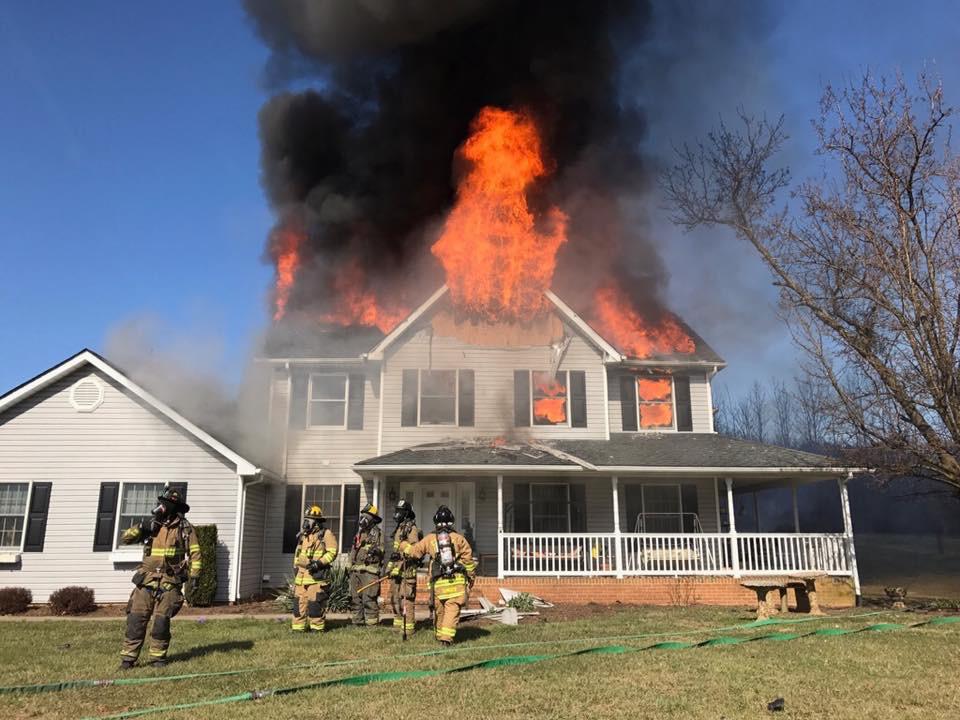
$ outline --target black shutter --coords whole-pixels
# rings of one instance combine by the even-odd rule
[[[349,374],[348,397],[348,407],[347,430],[362,430],[364,418],[364,393],[365,375],[361,374]]]
[[[587,404],[585,380],[585,371],[569,371],[570,385],[571,419],[571,427],[583,428],[587,427]]]
[[[43,552],[46,525],[52,484],[48,482],[35,482],[32,487],[24,548],[24,552]]]
[[[515,427],[526,427],[530,426],[530,380],[529,371],[525,370],[516,370],[514,373],[514,423]]]
[[[417,426],[418,416],[419,375],[417,369],[404,369],[402,372],[402,394],[401,417],[401,426],[408,427],[413,427]]]
[[[637,391],[636,378],[631,375],[622,375],[619,379],[620,399],[623,431],[637,431]]]
[[[513,487],[513,527],[512,532],[531,532],[530,515],[530,488],[529,483],[515,483]]]
[[[290,410],[289,419],[289,429],[302,430],[306,428],[308,380],[308,376],[301,373],[294,373],[291,378],[291,385],[289,403]]]
[[[677,430],[683,432],[692,432],[692,415],[690,391],[690,380],[689,376],[674,376],[674,388],[677,418]]]
[[[586,532],[586,511],[585,488],[585,484],[571,484],[569,487],[570,509],[570,532]]]
[[[692,533],[698,531],[694,527],[694,516],[689,513],[698,514],[698,499],[697,486],[694,484],[681,484],[681,498],[683,515],[682,522],[683,532],[688,533]]]
[[[459,425],[463,427],[470,427],[474,426],[475,405],[475,383],[473,370],[458,370],[458,409]]]
[[[304,510],[302,506],[303,485],[287,485],[285,499],[282,542],[282,553],[292,553],[296,550],[297,542],[297,535],[301,526],[302,515]]]
[[[111,551],[114,546],[113,542],[120,484],[116,482],[105,482],[100,484],[100,488],[93,550],[98,552]]]
[[[360,510],[360,485],[346,485],[344,488],[344,496],[342,530],[343,536],[339,539],[342,553],[348,551],[352,544],[353,539],[357,532]]]

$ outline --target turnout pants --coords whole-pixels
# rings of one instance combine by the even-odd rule
[[[406,631],[409,635],[415,631],[415,605],[417,580],[415,576],[411,578],[391,578],[391,604],[394,615],[393,626],[402,631],[406,623]]]
[[[466,579],[462,576],[456,576],[452,578],[439,578],[435,580],[433,585],[435,608],[435,631],[437,640],[447,643],[453,642],[457,630],[461,609],[467,603],[467,590]]]
[[[306,585],[295,585],[294,599],[295,598],[292,631],[304,632],[310,630],[321,632],[325,630],[325,616],[327,607],[328,593],[326,583],[317,582]]]
[[[121,655],[123,660],[136,660],[144,643],[148,626],[152,617],[152,627],[149,646],[149,657],[154,660],[166,658],[171,638],[170,621],[182,608],[184,600],[178,585],[160,592],[159,597],[153,587],[137,587],[132,592],[127,605],[127,626]]]
[[[376,582],[378,574],[366,571],[351,571],[350,578],[351,607],[353,614],[353,625],[376,626],[379,622],[379,607],[378,600],[380,592],[380,583]],[[358,589],[372,582],[374,584],[359,593]]]

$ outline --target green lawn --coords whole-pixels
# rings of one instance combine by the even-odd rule
[[[765,704],[778,695],[786,698],[785,718],[920,718],[956,716],[960,706],[956,669],[960,660],[960,624],[897,631],[679,650],[656,650],[618,655],[583,655],[500,669],[488,669],[358,687],[336,686],[252,702],[242,702],[147,717],[257,719],[312,716],[406,718],[443,717],[468,718],[746,718],[770,717]],[[714,635],[750,636],[777,631],[803,632],[821,627],[855,627],[878,622],[911,622],[924,617],[916,614],[888,614],[858,618],[840,617],[797,625],[704,632],[751,621],[751,614],[727,609],[631,608],[578,620],[553,620],[515,627],[473,624],[461,630],[463,642],[442,654],[402,658],[397,655],[435,650],[430,633],[421,631],[404,646],[390,629],[356,629],[336,624],[326,635],[291,635],[285,623],[254,620],[199,621],[187,618],[175,619],[172,657],[178,661],[162,670],[139,669],[123,677],[148,677],[258,667],[264,672],[121,687],[85,688],[33,695],[0,694],[0,718],[73,718],[225,696],[255,689],[284,687],[353,674],[408,669],[448,668],[509,654],[548,654],[613,643],[641,648],[665,637],[585,641],[590,638],[681,631],[676,640],[701,640]],[[0,622],[0,686],[71,679],[116,677],[122,622]],[[283,665],[352,659],[363,662],[341,667],[282,670]],[[507,648],[498,644],[578,641]]]

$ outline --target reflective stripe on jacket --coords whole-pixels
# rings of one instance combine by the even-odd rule
[[[148,540],[144,545],[144,557],[137,571],[147,575],[142,585],[154,587],[161,583],[167,586],[179,585],[188,577],[198,577],[202,568],[200,547],[196,532],[192,525],[182,516],[178,516],[168,523],[161,525],[156,534],[149,538],[149,523],[142,523],[126,530],[121,537],[121,544],[132,544]]]
[[[451,578],[439,577],[431,580],[437,599],[450,599],[465,593],[467,579],[472,582],[476,568],[476,563],[473,558],[470,545],[463,535],[455,532],[449,532],[454,554],[454,562],[463,566],[464,571],[455,573]],[[418,559],[427,554],[431,555],[436,563],[438,551],[437,533],[431,533],[417,543],[401,542],[402,552],[406,557]]]
[[[335,559],[337,554],[337,544],[335,536],[328,528],[323,531],[302,535],[295,552],[293,563],[296,573],[294,580],[294,585],[310,585],[316,583],[328,583],[328,579],[314,577],[306,568],[314,559],[325,567],[329,567]]]

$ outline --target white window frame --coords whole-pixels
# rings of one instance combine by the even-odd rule
[[[533,393],[534,389],[533,373],[549,374],[550,370],[528,370],[529,409],[530,425],[531,428],[568,428],[572,427],[572,410],[570,392],[570,385],[569,370],[558,370],[556,376],[564,373],[566,394],[564,398],[566,402],[566,419],[564,423],[552,424],[553,423],[541,424],[536,422],[533,409],[534,405],[534,397]]]
[[[679,483],[641,483],[641,511],[643,519],[646,520],[647,511],[646,510],[646,488],[651,487],[672,487],[676,489],[677,494],[679,511],[677,515],[679,522],[679,528],[678,533],[683,533],[684,522],[683,521],[683,504],[682,485]],[[651,533],[644,527],[644,533]]]
[[[417,394],[417,427],[459,427],[459,380],[460,374],[459,369],[444,369],[435,368],[427,370],[418,369]],[[423,423],[421,416],[421,403],[423,391],[423,372],[452,372],[454,375],[454,421],[451,423]]]
[[[676,397],[674,377],[672,374],[664,373],[655,373],[648,375],[634,375],[635,413],[637,432],[655,433],[672,431],[677,433],[677,420]],[[640,411],[641,401],[638,383],[640,379],[648,378],[651,379],[663,377],[669,378],[671,386],[672,422],[671,427],[643,428],[641,424]],[[667,404],[665,403],[652,403],[655,404]]]
[[[572,525],[570,490],[570,483],[541,482],[532,482],[528,484],[528,501],[529,525],[531,534],[539,532],[534,529],[534,509],[533,490],[534,486],[556,486],[565,487],[567,524],[567,530],[558,532],[570,533]],[[549,531],[553,533],[558,531]]]
[[[34,487],[34,481],[13,481],[0,483],[0,485],[27,485],[27,498],[23,514],[23,526],[19,546],[0,546],[0,553],[22,553],[24,550],[27,531],[27,525],[29,521],[29,510],[32,502]]]
[[[348,429],[350,379],[348,373],[340,372],[320,372],[318,373],[310,373],[308,381],[307,394],[305,428],[335,428]],[[344,409],[342,425],[331,425],[315,424],[311,423],[311,412],[313,403],[332,403],[341,401],[334,399],[324,399],[314,400],[312,396],[312,387],[314,377],[340,377],[344,378],[344,394],[343,403]]]
[[[338,543],[337,552],[339,553],[340,549],[343,545],[342,529],[343,529],[345,494],[345,488],[348,483],[303,483],[300,485],[301,489],[301,497],[300,508],[306,508],[306,491],[307,487],[340,487],[340,492],[339,507],[340,507],[336,538]],[[355,485],[356,483],[350,484]]]
[[[140,480],[138,481],[121,481],[119,485],[117,503],[117,507],[114,515],[113,530],[113,550],[119,552],[124,552],[140,554],[141,550],[137,544],[127,545],[120,544],[120,537],[121,533],[119,527],[123,505],[124,493],[124,487],[137,484],[148,484],[159,485],[160,489],[157,493],[157,497],[162,494],[166,484],[162,482],[147,482]]]

